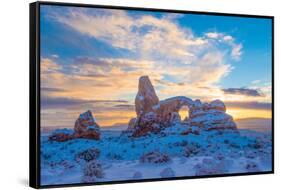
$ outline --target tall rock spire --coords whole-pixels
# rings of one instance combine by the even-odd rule
[[[141,78],[140,76],[138,87],[138,92],[135,99],[135,105],[137,116],[147,113],[153,110],[152,107],[158,104],[159,103],[159,99],[150,80],[148,76],[142,76]]]

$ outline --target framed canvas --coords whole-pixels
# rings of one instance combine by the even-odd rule
[[[36,188],[47,187],[91,185],[198,178],[261,174],[274,173],[274,52],[274,18],[270,16],[249,15],[126,7],[47,2],[30,3],[30,186]]]

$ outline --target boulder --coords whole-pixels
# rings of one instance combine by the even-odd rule
[[[64,142],[70,140],[74,138],[73,130],[67,129],[58,129],[56,130],[48,137],[49,141]]]
[[[75,138],[83,138],[99,140],[100,138],[100,129],[99,125],[95,122],[95,120],[92,115],[91,110],[90,112],[89,110],[84,113],[80,114],[80,115],[76,121],[75,124],[74,128],[75,134],[74,133]]]
[[[150,112],[143,115],[136,119],[136,120],[132,135],[133,137],[137,137],[144,136],[150,133],[157,133],[161,131],[161,123],[160,119],[157,115],[157,114],[153,112]]]
[[[50,138],[47,138],[51,141],[63,142],[73,139],[73,135],[71,135],[63,133],[57,133],[55,134],[54,134],[48,137]]]

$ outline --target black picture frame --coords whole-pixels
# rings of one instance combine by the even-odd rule
[[[29,48],[30,70],[30,75],[29,83],[30,87],[29,96],[29,164],[29,185],[34,188],[41,188],[64,187],[77,186],[96,185],[115,184],[126,183],[145,182],[188,179],[221,177],[255,175],[262,174],[274,174],[274,16],[253,15],[243,14],[224,13],[214,12],[189,11],[185,10],[173,10],[150,8],[131,7],[119,6],[99,5],[53,2],[42,1],[29,4],[29,38],[30,50]],[[104,182],[86,183],[51,185],[41,185],[40,182],[40,5],[50,5],[74,7],[87,7],[94,8],[113,9],[132,10],[151,11],[162,12],[198,14],[236,17],[271,19],[272,27],[272,55],[271,59],[272,65],[272,72],[271,76],[272,84],[272,171],[259,172],[239,173],[225,174],[201,176],[174,177],[170,178],[148,179],[132,180],[116,181]]]

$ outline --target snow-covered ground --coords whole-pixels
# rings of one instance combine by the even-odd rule
[[[100,163],[98,169],[103,175],[97,174],[94,168],[95,175],[92,181],[114,181],[136,179],[146,179],[172,177],[219,174],[252,172],[263,171],[271,171],[272,140],[270,131],[260,132],[244,129],[240,129],[238,134],[232,131],[201,131],[199,135],[195,134],[181,135],[182,126],[178,125],[171,127],[160,133],[138,138],[132,138],[127,135],[115,130],[101,130],[101,140],[75,139],[64,142],[56,142],[47,140],[50,133],[42,133],[41,138],[41,181],[42,185],[55,184],[63,184],[80,183],[85,181],[85,175],[89,175],[89,171],[85,172],[85,168],[89,167],[89,162]],[[96,158],[91,157],[79,157],[84,150],[94,149],[100,151]],[[155,164],[155,160],[143,162],[151,152],[153,156],[167,158]]]

